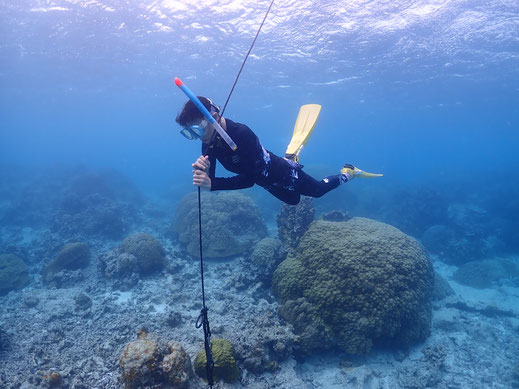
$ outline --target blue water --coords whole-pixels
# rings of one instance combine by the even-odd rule
[[[483,183],[494,180],[495,173],[518,166],[514,148],[518,140],[519,101],[517,5],[512,2],[434,2],[356,2],[343,9],[338,3],[276,2],[226,112],[230,118],[250,125],[265,146],[281,155],[288,142],[300,104],[317,103],[324,105],[317,129],[302,157],[307,166],[322,164],[335,172],[345,161],[386,174],[386,181],[409,183],[426,182],[436,187],[444,186],[446,176]],[[49,165],[82,163],[94,167],[114,167],[123,171],[145,189],[161,187],[171,181],[186,180],[192,160],[197,156],[199,145],[180,138],[174,119],[186,97],[171,82],[176,75],[184,80],[191,89],[222,104],[268,3],[264,2],[193,5],[175,2],[147,3],[93,2],[83,7],[65,0],[44,4],[29,1],[2,4],[1,91],[1,163],[41,168]]]
[[[300,106],[314,102],[323,106],[315,132],[300,157],[306,171],[318,178],[335,173],[347,162],[371,172],[383,173],[385,177],[375,180],[356,180],[315,201],[317,213],[338,209],[356,216],[367,216],[395,225],[419,240],[432,225],[448,226],[470,243],[491,237],[471,259],[517,254],[519,237],[519,5],[517,1],[410,0],[406,1],[285,1],[276,1],[250,56],[225,113],[228,118],[249,125],[267,149],[283,156]],[[7,211],[25,185],[58,185],[68,169],[98,172],[115,170],[127,177],[145,196],[166,198],[173,207],[183,195],[192,191],[191,164],[200,154],[200,142],[183,139],[174,120],[186,99],[172,81],[179,76],[196,94],[208,96],[222,106],[270,1],[137,1],[101,0],[5,1],[0,1],[0,151],[1,213]],[[260,188],[244,190],[254,198],[268,222],[273,222],[280,203]],[[459,210],[455,204],[477,208],[474,214]],[[429,250],[443,253],[434,238]],[[458,265],[468,260],[451,259],[446,262]],[[434,194],[424,199],[423,189]],[[229,175],[220,168],[219,175]]]

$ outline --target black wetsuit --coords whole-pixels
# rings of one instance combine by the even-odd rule
[[[302,166],[293,161],[282,158],[263,148],[258,138],[250,128],[245,125],[226,119],[226,131],[237,145],[237,150],[233,151],[217,134],[209,149],[206,144],[202,144],[202,153],[209,156],[210,165],[209,174],[211,181],[211,191],[222,190],[231,190],[247,188],[257,183],[279,199],[288,204],[295,205],[300,201],[300,196],[320,197],[348,180],[341,174],[330,176],[318,181],[302,171]],[[220,162],[226,170],[238,174],[229,178],[215,177],[216,159]]]

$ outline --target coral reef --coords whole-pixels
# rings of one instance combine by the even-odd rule
[[[494,218],[498,220],[498,230],[500,231],[504,246],[504,251],[513,252],[519,251],[519,230],[517,227],[517,220],[519,220],[519,188],[515,185],[509,184],[517,182],[517,178],[506,177],[502,177],[502,179],[494,180],[491,186],[485,186],[485,190],[478,193],[483,208]]]
[[[91,256],[90,250],[87,244],[82,242],[77,242],[71,243],[65,245],[56,256],[47,266],[44,273],[54,273],[63,270],[73,270],[85,268],[89,265],[90,256]]]
[[[433,293],[432,297],[433,301],[439,301],[444,299],[449,296],[454,295],[455,293],[448,281],[439,274],[440,273],[435,272],[434,281],[434,286]]]
[[[438,254],[441,258],[445,262],[457,265],[463,264],[467,262],[479,260],[492,255],[501,250],[503,245],[501,234],[499,232],[503,228],[495,225],[487,212],[481,208],[470,204],[451,204],[448,209],[448,224],[443,224],[433,225],[426,229],[421,238],[422,244],[432,253]]]
[[[382,220],[383,221],[395,226],[404,232],[418,238],[429,227],[436,224],[443,224],[448,218],[448,202],[437,192],[431,188],[422,187],[417,189],[409,190],[402,190],[394,194],[392,201],[388,201],[383,213]]]
[[[121,174],[111,171],[99,173],[92,173],[80,168],[63,170],[58,169],[31,177],[24,181],[24,186],[10,194],[8,205],[0,210],[0,221],[10,225],[39,227],[51,225],[51,231],[61,234],[67,240],[82,240],[85,236],[115,239],[120,238],[129,227],[136,214],[134,207],[142,202],[142,197],[133,184]]]
[[[302,197],[300,202],[294,206],[283,203],[281,206],[280,212],[277,217],[278,234],[279,238],[288,250],[292,250],[296,249],[301,238],[312,222],[314,218],[315,211],[313,199],[309,197]]]
[[[236,355],[233,346],[228,340],[215,338],[211,342],[211,349],[214,362],[214,368],[213,373],[215,381],[222,380],[227,383],[232,383],[238,380],[240,373],[236,361]],[[194,369],[196,374],[203,378],[207,378],[206,365],[207,358],[206,360],[205,350],[201,350],[197,355],[194,362]]]
[[[250,198],[240,193],[232,192],[224,192],[220,193],[202,193],[203,250],[206,257],[227,257],[240,254],[248,250],[258,241],[267,235],[267,229],[259,210]],[[199,256],[198,206],[196,193],[190,193],[181,200],[178,206],[173,225],[173,230],[178,236],[179,242],[185,246],[189,254],[193,256]]]
[[[507,258],[497,258],[495,259],[480,261],[468,262],[459,267],[453,276],[454,280],[466,285],[476,288],[488,288],[495,284],[502,285],[509,285],[519,287],[519,264]]]
[[[351,355],[368,353],[374,345],[391,345],[405,348],[429,336],[431,324],[431,302],[434,278],[434,272],[427,253],[417,241],[391,226],[364,218],[354,218],[346,222],[315,221],[303,237],[294,255],[289,257],[279,265],[274,274],[274,290],[281,304],[280,314],[297,327],[296,333],[303,336],[304,343],[300,345],[302,354],[308,353],[317,347],[326,348],[333,343]]]
[[[125,238],[120,247],[121,253],[135,256],[137,260],[140,271],[140,273],[144,274],[163,269],[165,262],[165,251],[161,244],[151,235],[144,233],[138,233]]]
[[[443,387],[445,384],[443,375],[449,370],[446,361],[448,350],[442,343],[437,345],[425,347],[422,351],[423,356],[420,360],[420,363],[414,366],[405,367],[399,374],[399,381],[400,387],[412,389],[421,388],[432,388]]]
[[[305,297],[301,297],[292,300],[288,300],[279,307],[279,315],[289,322],[293,324],[295,333],[298,335],[295,341],[296,356],[300,356],[308,353],[312,351],[325,351],[334,348],[334,334],[320,316],[318,311],[315,305],[308,302]]]
[[[278,265],[282,262],[286,255],[286,252],[278,239],[269,238],[265,238],[254,245],[253,249],[248,259],[247,263],[250,272],[254,277],[255,280],[261,282],[267,286],[271,285],[273,273]]]
[[[66,178],[63,172],[56,172],[52,171],[34,176],[34,174],[28,175],[22,179],[23,185],[21,188],[10,188],[10,193],[6,197],[8,200],[7,207],[0,214],[0,222],[13,226],[30,226],[34,227],[43,226],[47,226],[58,203],[63,192],[63,182]],[[18,177],[10,180],[16,181],[21,179]],[[4,181],[1,186],[4,187]]]
[[[9,337],[2,327],[0,327],[0,352],[7,350],[9,346]]]
[[[341,222],[350,220],[352,218],[347,211],[346,213],[345,213],[339,210],[333,210],[322,214],[322,219],[326,221]]]
[[[137,233],[126,238],[119,247],[104,253],[100,258],[99,264],[101,272],[109,279],[127,286],[131,286],[136,284],[140,275],[147,275],[162,270],[166,263],[165,256],[165,251],[161,243],[152,236],[145,233]]]
[[[0,257],[0,296],[8,293],[13,290],[21,289],[29,282],[28,268],[24,261],[15,255],[13,254],[2,254]]]
[[[72,284],[77,281],[82,279],[82,275],[77,270],[86,268],[89,264],[91,253],[87,244],[80,242],[66,244],[56,256],[42,271],[43,280],[49,285],[57,287],[63,287]]]
[[[128,221],[131,217],[130,215],[132,211],[127,205],[121,204],[116,201],[104,198],[96,194],[94,194],[86,198],[77,198],[73,195],[70,196],[77,199],[78,204],[76,208],[68,204],[55,213],[51,230],[68,237],[94,236],[98,236],[111,239],[117,239],[121,237],[129,227]],[[69,197],[66,201],[74,203],[74,200]]]
[[[79,238],[83,236],[92,236],[117,239],[123,236],[135,218],[134,206],[142,203],[142,196],[133,184],[124,175],[111,171],[99,173],[80,172],[63,192],[57,209],[53,217],[52,231],[70,237]]]
[[[519,363],[515,363],[515,364],[512,369],[512,388],[517,389],[515,388],[519,388]]]
[[[79,293],[74,299],[75,307],[75,311],[77,312],[89,310],[92,306],[92,300],[86,295],[82,293]]]
[[[141,329],[138,339],[125,346],[120,358],[120,364],[122,372],[121,377],[121,382],[124,388],[131,389],[143,387],[163,387],[167,385],[173,389],[182,389],[187,387],[189,380],[193,375],[192,370],[191,361],[180,343],[172,341],[167,342]]]

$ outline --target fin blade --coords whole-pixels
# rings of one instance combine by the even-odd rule
[[[359,176],[365,178],[372,178],[381,177],[384,175],[382,174],[371,173],[363,171],[362,172]]]
[[[309,104],[301,106],[294,128],[292,138],[285,153],[287,157],[297,156],[303,147],[308,141],[314,129],[321,110],[321,105],[315,104]]]

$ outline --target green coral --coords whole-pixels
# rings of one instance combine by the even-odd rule
[[[312,224],[301,240],[295,253],[280,264],[274,273],[273,288],[281,304],[280,313],[285,319],[295,325],[296,333],[302,337],[301,351],[305,353],[334,344],[350,354],[365,354],[376,344],[385,344],[406,347],[427,337],[430,333],[431,311],[431,301],[434,273],[427,253],[417,241],[391,226],[365,218],[354,218],[346,222],[317,221]]]
[[[211,348],[214,365],[213,375],[216,381],[221,380],[227,383],[232,383],[238,380],[240,373],[236,361],[235,351],[231,343],[225,339],[217,339],[219,338],[211,340]],[[196,374],[203,378],[207,379],[205,350],[201,350],[197,355],[194,362],[194,369]]]
[[[165,252],[163,246],[151,235],[144,233],[138,233],[125,238],[120,247],[120,253],[129,254],[135,256],[140,273],[143,274],[150,273],[154,271],[161,270],[165,264]]]
[[[248,250],[258,241],[267,235],[267,228],[257,206],[250,198],[240,193],[230,192],[220,193],[202,193],[202,230],[204,235],[203,248],[206,257],[226,257],[240,254]],[[196,193],[191,193],[183,198],[178,205],[173,225],[173,230],[178,236],[179,241],[185,246],[190,255],[199,256],[198,202]]]
[[[87,244],[80,242],[66,244],[57,255],[46,267],[44,271],[44,276],[46,280],[51,279],[53,274],[64,270],[75,270],[85,268],[89,265],[90,256],[91,256],[90,250]]]
[[[0,296],[8,293],[13,290],[21,289],[26,285],[29,280],[28,272],[28,268],[22,259],[13,254],[2,254],[0,257]]]

